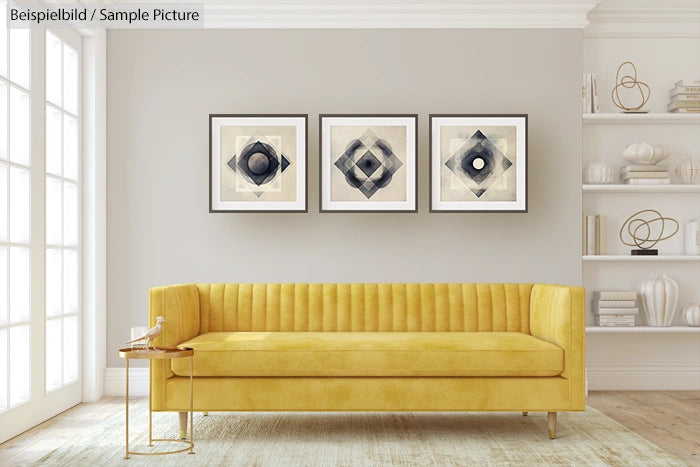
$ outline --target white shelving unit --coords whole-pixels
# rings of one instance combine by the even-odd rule
[[[700,113],[646,113],[638,114],[621,112],[619,113],[595,113],[583,114],[583,124],[636,124],[634,125],[643,124],[700,124]]]
[[[674,170],[686,154],[700,162],[700,113],[668,113],[669,91],[679,79],[700,79],[700,57],[697,52],[700,41],[700,31],[697,26],[698,3],[640,2],[603,0],[589,15],[591,23],[583,33],[583,71],[595,73],[598,79],[600,113],[582,115],[582,155],[583,169],[590,162],[603,161],[617,171],[629,163],[621,156],[626,147],[633,143],[661,144],[668,147],[672,156],[660,163],[670,168],[671,185],[625,185],[619,180],[613,185],[582,185],[582,213],[607,215],[607,256],[582,256],[582,283],[587,293],[586,364],[590,389],[700,389],[700,328],[683,326],[680,309],[689,303],[700,303],[700,257],[684,255],[684,230],[688,221],[700,218],[700,185],[682,185]],[[638,326],[627,328],[594,327],[590,308],[591,292],[597,290],[638,290],[642,281],[657,273],[664,273],[677,282],[679,288],[678,311],[670,327],[647,327],[642,311],[636,320]],[[657,244],[661,256],[632,257],[628,246],[623,245],[618,237],[619,228],[632,213],[647,209],[657,210],[665,217],[677,220],[680,228],[675,236]],[[612,102],[611,93],[616,84],[616,72],[621,63],[629,60],[635,64],[638,80],[650,87],[649,101],[644,106],[651,112],[642,114],[622,113]],[[635,103],[638,95],[633,93],[621,94],[624,102]]]
[[[700,334],[700,327],[681,326],[659,327],[644,326],[624,327],[609,327],[587,326],[586,329],[587,334],[629,334],[642,333],[665,334],[691,334],[695,333]]]
[[[601,185],[589,184],[583,184],[583,192],[617,193],[700,193],[700,184],[692,184],[688,185],[684,184],[654,185],[636,185],[614,184]]]
[[[656,262],[673,261],[700,261],[700,256],[694,255],[669,255],[647,256],[617,255],[585,255],[581,258],[585,261],[628,261],[635,262],[652,261]]]

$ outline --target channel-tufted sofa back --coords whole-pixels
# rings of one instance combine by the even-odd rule
[[[424,284],[197,284],[200,318],[200,332],[237,331],[345,331],[485,331],[530,332],[530,297],[533,284]]]

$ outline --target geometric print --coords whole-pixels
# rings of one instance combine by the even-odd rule
[[[403,164],[394,153],[389,143],[385,140],[378,137],[369,128],[358,138],[354,139],[348,143],[343,154],[333,163],[343,174],[348,184],[357,189],[369,200],[378,190],[389,185],[393,176]]]
[[[496,145],[478,129],[472,136],[453,153],[452,157],[444,163],[460,181],[478,197],[482,196],[513,164],[500,150]]]
[[[277,180],[282,172],[286,170],[291,163],[284,154],[278,153],[271,140],[260,134],[255,136],[245,137],[247,139],[239,153],[234,155],[226,164],[238,175],[237,185],[243,185],[246,191],[252,191],[259,199],[265,192],[280,191],[274,188],[272,182]],[[270,138],[280,140],[279,136]]]

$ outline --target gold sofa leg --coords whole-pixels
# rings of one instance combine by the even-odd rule
[[[209,414],[209,412],[208,411],[204,411],[203,413],[202,411],[203,416],[208,416]]]
[[[187,438],[187,430],[188,412],[179,412],[179,417],[180,435],[180,439],[184,439],[183,440]]]
[[[556,437],[557,412],[548,412],[548,426],[549,438],[551,439],[555,439]]]
[[[528,416],[528,413],[530,412],[524,411],[522,413],[523,416]]]

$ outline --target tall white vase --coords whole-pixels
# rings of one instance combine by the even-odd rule
[[[672,321],[675,313],[678,297],[678,287],[677,283],[664,274],[654,274],[651,278],[643,282],[640,287],[640,294],[642,305],[646,320],[649,326],[671,326]]]

